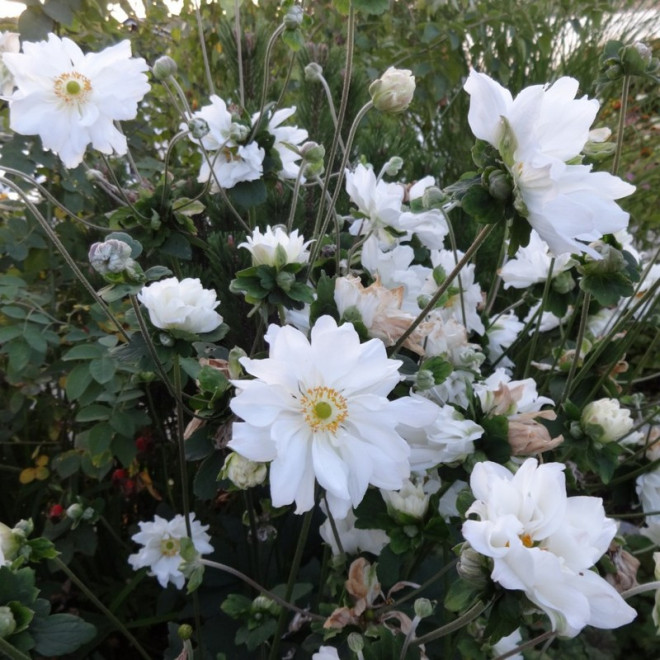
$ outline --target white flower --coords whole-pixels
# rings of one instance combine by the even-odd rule
[[[461,461],[474,452],[474,442],[483,435],[483,429],[473,421],[466,419],[451,405],[437,406],[437,414],[432,423],[417,429],[410,427],[404,422],[398,429],[411,446],[410,462],[412,471],[420,471],[429,469],[439,465]]]
[[[396,491],[381,489],[381,494],[389,512],[396,518],[396,514],[402,514],[407,517],[419,520],[423,519],[427,511],[430,498],[430,494],[425,492],[423,480],[414,476],[412,479],[406,479],[401,488]]]
[[[274,147],[280,157],[282,167],[278,174],[282,179],[296,179],[299,171],[299,162],[301,155],[295,149],[308,139],[308,132],[295,126],[281,126],[282,123],[296,112],[296,107],[276,110],[268,119],[268,131],[275,139]],[[259,118],[259,113],[255,113],[252,118],[253,126]]]
[[[589,137],[589,129],[598,110],[597,100],[575,99],[578,87],[578,81],[564,76],[549,87],[537,85],[526,88],[514,100],[509,91],[484,74],[471,71],[464,88],[471,95],[468,121],[475,136],[488,142],[499,150],[513,178],[522,213],[555,255],[586,252],[598,259],[597,253],[580,241],[590,242],[627,226],[629,216],[613,201],[634,192],[634,187],[605,172],[591,172],[591,166],[567,163],[578,157]]]
[[[616,532],[616,524],[605,516],[601,500],[593,497],[567,497],[562,463],[539,464],[531,458],[525,461],[514,475],[500,464],[489,462],[478,463],[472,472],[470,485],[476,499],[465,515],[475,514],[477,519],[465,520],[462,533],[473,549],[493,560],[492,579],[505,588],[524,591],[528,599],[549,615],[553,629],[563,636],[575,636],[586,625],[604,628],[615,628],[630,622],[636,615],[612,586],[590,569],[607,549]]]
[[[507,636],[500,639],[492,648],[492,655],[495,657],[508,653],[518,647],[522,641],[522,636],[519,628],[514,631],[514,632]],[[511,660],[524,660],[524,656],[520,653],[516,653],[507,657]]]
[[[629,434],[634,425],[634,421],[629,410],[621,407],[618,400],[610,398],[603,398],[589,403],[583,410],[580,421],[582,428],[592,439],[603,444],[617,441]]]
[[[360,503],[369,484],[380,488],[398,489],[409,474],[409,446],[394,428],[402,421],[423,425],[432,419],[433,412],[422,402],[405,397],[390,402],[386,397],[399,381],[399,361],[388,359],[383,343],[376,338],[362,344],[352,324],[337,325],[331,317],[324,316],[318,319],[311,332],[311,341],[295,328],[271,325],[266,335],[270,348],[269,358],[261,360],[241,358],[240,362],[255,380],[233,381],[240,393],[230,402],[233,412],[246,421],[234,423],[230,448],[255,461],[270,462],[271,498],[275,507],[296,502],[296,513],[306,512],[314,506],[315,480],[325,489],[331,513],[337,518],[345,517],[350,507]]]
[[[185,578],[179,569],[182,559],[180,553],[180,540],[187,536],[185,517],[179,514],[169,521],[156,515],[153,522],[139,522],[140,531],[132,536],[132,540],[144,546],[135,554],[129,556],[128,561],[135,571],[146,566],[150,568],[149,574],[156,577],[163,588],[171,581],[179,590],[185,585]],[[209,526],[204,526],[198,521],[194,519],[194,512],[190,517],[193,544],[200,555],[212,553],[214,548],[209,543],[210,537],[206,532]]]
[[[231,452],[226,458],[220,474],[224,478],[228,479],[238,488],[243,490],[251,488],[261,484],[265,481],[267,474],[267,467],[265,464],[252,461],[235,452]]]
[[[230,189],[240,182],[259,180],[263,173],[263,161],[266,153],[255,141],[244,145],[238,143],[235,138],[244,127],[235,124],[225,102],[215,94],[210,97],[211,104],[203,107],[193,115],[193,119],[202,119],[210,130],[200,139],[191,138],[192,141],[202,145],[208,154],[203,156],[198,181],[203,182],[212,181],[212,191],[219,188]]]
[[[412,100],[415,89],[415,79],[410,70],[397,69],[393,67],[389,67],[382,76],[370,85],[369,90],[371,96],[375,107],[382,112],[391,113],[399,113],[405,111]]]
[[[555,403],[549,398],[538,395],[535,382],[531,377],[520,381],[513,381],[503,369],[496,369],[496,371],[483,381],[474,385],[474,391],[480,401],[483,412],[489,415],[501,415],[510,416],[520,413],[538,412],[543,405]]]
[[[514,258],[509,260],[500,270],[499,274],[504,283],[504,288],[528,288],[534,284],[545,282],[548,276],[553,257],[548,252],[548,246],[535,230],[531,230],[529,244],[524,247],[519,247]],[[551,277],[553,278],[572,267],[576,263],[569,253],[556,257],[552,269]]]
[[[646,521],[648,525],[660,526],[660,495],[660,469],[656,468],[655,470],[643,474],[638,477],[636,481],[636,491],[642,505],[642,508],[645,514],[652,514],[646,516]]]
[[[389,538],[385,531],[378,529],[359,529],[355,527],[356,517],[351,508],[344,519],[334,519],[335,526],[341,545],[342,550],[347,554],[357,554],[361,552],[368,552],[378,556],[382,550],[389,542]],[[323,540],[330,545],[333,555],[340,555],[340,550],[335,537],[329,517],[320,527],[319,531]]]
[[[340,660],[336,647],[326,646],[321,646],[317,652],[312,656],[312,660]]]
[[[203,288],[199,279],[195,278],[186,278],[180,281],[176,278],[172,277],[151,284],[142,288],[137,297],[148,310],[151,321],[155,327],[165,330],[178,330],[191,333],[207,333],[216,329],[223,321],[222,316],[213,310],[221,303],[217,299],[215,291]]]
[[[493,319],[487,329],[486,334],[488,338],[488,344],[487,348],[488,356],[491,362],[497,361],[504,353],[507,348],[513,344],[525,326],[525,324],[519,320],[513,312],[500,315]],[[502,366],[508,368],[515,366],[511,359],[505,356],[500,361]]]
[[[298,234],[298,230],[293,230],[289,235],[282,226],[276,226],[273,230],[269,225],[263,234],[259,228],[254,229],[252,236],[247,237],[246,241],[237,246],[248,249],[252,255],[252,266],[264,265],[277,266],[281,267],[287,264],[294,263],[305,264],[309,258],[308,247],[311,241],[304,242],[304,237]]]
[[[13,32],[0,32],[0,94],[6,96],[10,95],[14,88],[14,78],[13,76],[3,61],[2,53],[18,53],[20,50],[20,34]]]
[[[113,121],[135,119],[137,112],[137,104],[150,89],[145,71],[149,68],[143,58],[131,58],[130,41],[123,41],[100,52],[84,54],[76,44],[68,39],[49,34],[48,41],[23,43],[23,53],[4,53],[4,64],[14,76],[17,89],[10,98],[10,128],[18,133],[40,136],[44,147],[56,153],[68,169],[81,164],[88,143],[102,153],[124,155],[127,151],[126,137],[114,126]]]

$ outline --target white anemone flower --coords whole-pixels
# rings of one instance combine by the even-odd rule
[[[464,87],[471,97],[468,121],[475,136],[490,143],[500,152],[513,178],[521,211],[555,255],[586,252],[598,259],[598,253],[580,241],[592,242],[605,234],[613,233],[626,227],[630,216],[613,201],[633,193],[633,186],[606,172],[592,172],[590,166],[573,164],[589,138],[589,130],[599,108],[597,100],[576,99],[578,80],[562,77],[549,87],[538,85],[525,88],[514,100],[510,92],[486,75],[472,70]]]
[[[18,53],[20,50],[20,34],[13,32],[0,32],[0,94],[6,97],[10,95],[14,88],[14,79],[12,74],[3,62],[3,53]]]
[[[220,303],[214,290],[203,288],[201,282],[198,278],[186,278],[180,281],[176,277],[171,277],[148,285],[142,288],[138,295],[140,302],[147,308],[151,321],[155,327],[165,330],[176,330],[198,334],[211,332],[221,325],[223,317],[214,310]]]
[[[49,33],[47,41],[23,43],[23,53],[4,53],[4,64],[14,76],[14,83],[17,88],[9,99],[10,117],[10,128],[20,134],[40,136],[44,147],[56,153],[67,168],[73,168],[81,164],[88,143],[103,154],[124,154],[128,151],[126,138],[114,125],[113,121],[134,119],[137,114],[137,104],[150,89],[145,71],[149,68],[143,58],[132,58],[130,42],[125,40],[98,53],[85,53],[72,41]]]
[[[254,380],[233,381],[239,392],[230,404],[233,412],[245,421],[234,423],[230,448],[252,460],[270,463],[271,498],[274,506],[285,506],[295,501],[297,514],[307,511],[314,506],[315,481],[325,489],[330,511],[335,518],[344,518],[351,507],[360,504],[369,484],[391,490],[399,489],[410,473],[408,444],[395,429],[400,422],[423,425],[433,420],[436,408],[431,402],[404,397],[391,401],[386,397],[401,379],[398,369],[401,361],[388,359],[383,341],[374,338],[362,344],[352,324],[338,325],[330,316],[321,316],[311,330],[311,340],[293,327],[271,325],[266,335],[270,348],[269,358],[261,360],[241,358],[240,362]]]
[[[157,515],[152,522],[138,522],[141,531],[132,536],[132,540],[144,546],[136,553],[129,556],[128,561],[135,571],[147,566],[150,570],[149,574],[156,577],[164,589],[170,581],[179,589],[183,588],[185,581],[185,577],[179,569],[182,559],[180,553],[181,539],[188,536],[184,517],[180,514],[168,521]],[[209,543],[210,537],[206,532],[208,525],[203,526],[200,522],[194,519],[194,512],[190,517],[193,546],[200,555],[212,553],[214,548]]]
[[[282,266],[295,263],[303,264],[308,262],[309,256],[308,247],[312,241],[305,241],[303,236],[298,234],[298,230],[294,230],[289,234],[282,226],[268,227],[263,233],[257,227],[250,236],[246,238],[246,242],[240,243],[238,247],[247,248],[252,255],[253,266],[265,265],[276,266]]]
[[[475,551],[493,559],[492,579],[507,589],[522,590],[529,600],[549,616],[553,630],[562,636],[574,637],[586,625],[609,629],[628,624],[637,614],[610,584],[590,569],[607,550],[617,528],[613,520],[606,518],[600,497],[567,497],[563,464],[551,463],[540,465],[532,458],[525,461],[515,474],[499,464],[488,462],[478,463],[471,474],[470,485],[476,500],[465,514],[477,517],[465,522],[462,529],[463,535]]]
[[[270,115],[268,119],[268,131],[275,139],[274,148],[279,154],[282,166],[278,174],[282,179],[297,179],[300,167],[299,162],[302,156],[294,149],[304,143],[308,138],[308,132],[296,126],[282,126],[281,124],[296,113],[296,107],[279,109]],[[259,113],[255,113],[252,118],[253,126],[259,118]]]
[[[341,545],[341,551],[336,538],[329,518],[320,526],[319,531],[322,538],[331,548],[333,555],[337,556],[343,552],[350,555],[354,555],[364,551],[378,556],[390,540],[386,532],[380,529],[360,529],[355,527],[356,517],[351,508],[345,518],[334,520],[335,529]]]

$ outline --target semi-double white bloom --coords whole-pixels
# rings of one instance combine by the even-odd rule
[[[137,112],[137,104],[150,89],[145,71],[149,68],[143,58],[132,58],[130,42],[125,40],[98,53],[85,53],[72,41],[49,33],[47,41],[23,43],[23,53],[4,53],[4,65],[13,73],[16,89],[10,99],[10,128],[20,134],[40,136],[44,147],[56,153],[68,169],[81,164],[88,143],[102,153],[124,155],[127,151],[127,139],[114,125],[113,121],[135,119]]]
[[[298,234],[298,230],[293,230],[290,234],[281,226],[277,226],[273,229],[269,225],[263,233],[257,227],[253,232],[239,247],[248,249],[252,255],[252,262],[254,266],[264,265],[277,266],[283,266],[287,264],[297,263],[304,264],[309,260],[309,252],[308,247],[311,241],[305,241],[303,236]]]
[[[148,566],[149,574],[156,577],[164,589],[170,581],[180,590],[185,584],[185,577],[179,569],[182,559],[180,552],[182,538],[187,537],[185,518],[180,514],[168,521],[156,514],[152,522],[139,522],[140,531],[132,536],[132,540],[143,546],[138,552],[129,556],[128,561],[135,571]],[[209,542],[211,537],[206,533],[208,525],[203,526],[200,522],[194,519],[194,512],[190,519],[193,545],[199,554],[208,554],[214,551]]]
[[[321,316],[312,329],[310,340],[294,327],[270,325],[265,338],[270,345],[269,358],[260,360],[241,358],[240,362],[254,380],[233,381],[239,392],[231,403],[231,410],[245,421],[234,423],[230,448],[252,460],[270,463],[270,483],[273,506],[284,506],[295,501],[297,514],[314,507],[314,489],[317,481],[326,491],[330,511],[335,518],[344,518],[351,507],[360,504],[369,484],[390,490],[399,489],[410,473],[408,445],[395,428],[405,419],[408,424],[423,425],[433,420],[436,408],[431,402],[404,397],[391,401],[386,397],[400,380],[398,369],[400,361],[388,359],[383,341],[375,338],[362,344],[352,324],[338,325],[330,316]]]
[[[186,278],[180,281],[176,278],[172,277],[151,284],[142,288],[138,296],[141,303],[147,308],[151,321],[155,327],[165,330],[177,330],[190,333],[207,333],[216,329],[223,321],[223,317],[214,310],[220,304],[214,290],[204,289],[198,278]]]
[[[532,458],[525,461],[514,475],[502,465],[490,462],[477,463],[472,473],[470,485],[476,500],[466,513],[476,517],[465,522],[461,531],[473,549],[493,560],[492,579],[508,589],[525,591],[526,597],[549,616],[553,629],[563,636],[576,636],[585,625],[609,629],[629,623],[636,615],[636,611],[626,604],[617,591],[591,568],[605,552],[616,532],[616,525],[613,520],[606,518],[600,498],[579,496],[567,498],[563,464],[551,463],[540,465]]]
[[[471,97],[468,121],[475,136],[490,143],[499,151],[514,181],[519,209],[555,255],[586,252],[598,259],[597,253],[581,241],[589,242],[627,227],[629,216],[613,201],[634,192],[633,186],[606,172],[592,172],[590,166],[573,163],[589,138],[589,130],[599,108],[597,100],[576,99],[578,80],[562,77],[549,87],[538,85],[527,87],[514,99],[509,91],[486,75],[472,70],[464,87]]]

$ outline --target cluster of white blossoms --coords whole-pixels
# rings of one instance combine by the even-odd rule
[[[192,141],[203,147],[202,162],[198,178],[199,183],[210,181],[214,190],[219,188],[230,189],[240,182],[256,181],[263,176],[263,163],[267,152],[250,135],[261,119],[258,113],[252,117],[252,127],[235,121],[225,101],[216,95],[211,95],[210,103],[193,114],[191,123],[200,122],[203,128],[201,137],[196,137],[194,130],[191,136]],[[282,164],[277,176],[284,179],[295,179],[298,175],[301,156],[297,148],[308,138],[307,131],[294,126],[281,126],[283,122],[295,113],[296,108],[286,108],[267,115],[267,130],[274,139],[274,147]]]
[[[179,569],[182,559],[180,552],[181,548],[181,539],[187,537],[186,524],[184,516],[178,514],[168,521],[157,514],[152,522],[139,522],[140,531],[132,536],[133,541],[143,546],[138,552],[129,556],[128,561],[135,571],[145,567],[149,567],[149,574],[156,577],[163,589],[171,582],[179,589],[183,588],[185,581],[185,577]],[[190,523],[192,536],[191,540],[197,552],[201,555],[213,552],[213,548],[210,543],[210,537],[207,533],[208,525],[203,526],[199,521],[195,520],[195,514],[191,514]]]
[[[589,138],[589,130],[600,106],[596,100],[576,99],[578,81],[564,76],[548,87],[539,85],[527,87],[514,99],[509,91],[485,74],[472,70],[464,87],[470,95],[469,124],[476,137],[489,143],[499,151],[513,179],[519,209],[555,255],[586,252],[598,259],[598,253],[585,244],[625,228],[629,217],[614,201],[634,192],[633,186],[605,172],[592,172],[590,166],[575,163]]]
[[[73,41],[49,33],[47,41],[23,43],[23,52],[4,52],[3,63],[13,77],[13,84],[16,88],[9,99],[10,127],[15,132],[26,135],[40,135],[44,148],[57,154],[68,169],[81,164],[88,144],[105,155],[127,153],[127,139],[114,125],[114,121],[135,119],[138,103],[150,89],[146,74],[148,67],[143,58],[132,58],[130,41],[123,41],[98,53],[84,53]]]
[[[574,637],[587,625],[608,629],[624,625],[635,619],[636,611],[626,604],[618,592],[592,568],[608,548],[616,532],[616,522],[606,518],[600,498],[580,496],[567,498],[563,465],[558,463],[539,464],[529,457],[514,474],[501,465],[490,462],[477,463],[471,475],[470,486],[476,499],[465,515],[475,517],[464,522],[463,535],[473,549],[492,560],[492,579],[507,589],[521,590],[533,604],[547,614],[555,631],[562,636]]]

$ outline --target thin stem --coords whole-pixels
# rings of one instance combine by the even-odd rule
[[[298,607],[262,586],[243,573],[227,565],[202,558],[198,559],[203,565],[223,571],[236,577],[253,588],[260,593],[268,597],[283,607],[291,611],[317,621],[325,621],[326,617],[323,616]]]
[[[631,76],[625,75],[623,79],[622,88],[620,112],[617,133],[616,151],[615,152],[611,170],[612,174],[616,175],[620,164],[622,148],[624,139],[625,124],[631,79]]]
[[[197,27],[200,45],[203,58],[204,67],[209,91],[209,95],[214,95],[215,91],[212,74],[210,67],[206,45],[203,25],[200,8],[201,0],[197,0],[194,4]],[[238,16],[238,10],[239,0],[236,0],[236,13]],[[239,48],[239,59],[240,57],[240,46]]]
[[[335,205],[340,193],[351,146],[355,136],[359,124],[368,111],[373,107],[373,102],[369,100],[360,110],[357,114],[350,129],[346,144],[346,151],[343,156],[337,176],[337,180],[335,189],[329,203],[328,210],[322,223],[321,221],[323,205],[322,200],[319,204],[319,212],[316,219],[313,233],[313,237],[317,239],[310,256],[309,267],[311,268],[318,255],[320,248],[320,237],[324,235],[330,221],[335,213]],[[321,197],[325,198],[327,191],[327,183],[330,177],[326,177],[324,181],[324,185]],[[331,163],[330,157],[327,164]]]
[[[312,507],[305,515],[297,544],[286,587],[284,601],[290,601],[298,574],[303,552],[309,532],[314,511]],[[277,629],[273,639],[273,643],[269,657],[272,660],[277,660],[281,638],[286,622],[287,613],[284,609],[280,614],[278,621]]]
[[[477,618],[492,604],[492,600],[486,603],[479,600],[468,610],[462,615],[453,621],[433,631],[415,639],[412,645],[417,646],[438,639],[464,627]]]
[[[144,220],[149,219],[137,210],[137,209],[127,196],[108,159],[105,155],[101,154],[101,157],[114,183],[115,188],[119,193],[126,206],[128,206],[135,215]]]
[[[242,33],[240,17],[240,0],[235,0],[234,7],[235,20],[234,24],[237,52],[237,61],[239,85],[239,100],[241,108],[245,106],[244,77],[242,51]]]
[[[293,227],[297,205],[299,197],[299,191],[300,189],[304,166],[302,163],[299,168],[297,176],[295,181],[289,216],[287,222],[287,233],[290,233]]]
[[[333,515],[328,504],[326,495],[324,492],[323,497],[325,507],[330,524],[333,536],[339,552],[341,555],[345,554],[344,551],[340,536],[337,529],[335,520]]]
[[[119,321],[115,316],[107,305],[92,286],[80,269],[48,222],[43,216],[34,203],[27,198],[19,186],[4,177],[0,177],[0,181],[16,192],[22,199],[28,209],[33,215],[80,282],[114,325],[124,341],[129,341],[129,337]]]
[[[343,153],[347,152],[344,144],[339,131],[340,127],[338,121],[337,114],[335,109],[331,90],[325,78],[322,74],[319,74],[318,80],[322,86],[327,100],[330,113],[338,138],[338,143]]]
[[[635,586],[621,593],[622,598],[626,599],[626,600],[633,596],[646,592],[650,591],[654,591],[660,589],[660,581],[655,581]]]
[[[586,330],[591,296],[589,292],[585,292],[582,307],[579,327],[576,341],[576,345],[574,358],[571,363],[568,375],[561,398],[559,402],[561,404],[567,399],[571,392],[571,386],[576,373],[578,364],[582,353],[582,346],[584,337]]]
[[[406,340],[414,331],[429,313],[434,309],[437,302],[446,291],[462,269],[469,261],[492,231],[495,225],[490,224],[483,227],[475,238],[473,242],[451,272],[447,276],[445,280],[440,286],[428,303],[416,318],[399,338],[392,348],[391,355],[396,355]]]
[[[513,649],[496,657],[494,660],[504,660],[512,656],[520,653],[524,650],[530,649],[542,642],[547,640],[552,641],[552,640],[556,634],[554,631],[550,630],[528,641],[517,646]]]
[[[144,649],[126,627],[96,596],[73,572],[58,556],[52,560],[86,596],[115,626],[126,638],[133,646],[138,654],[146,660],[150,660],[150,657]]]
[[[3,638],[0,637],[0,652],[7,658],[11,660],[31,660],[30,656],[24,654],[16,648]]]

